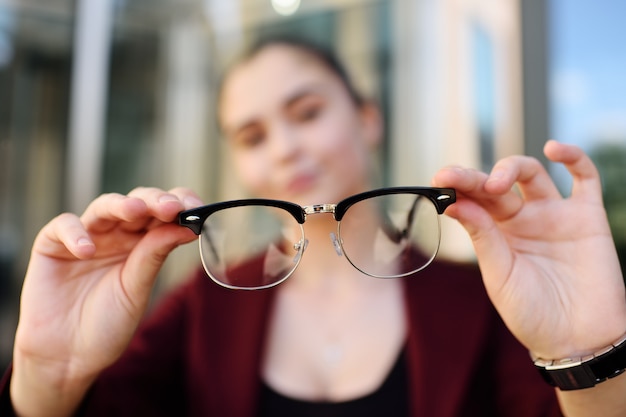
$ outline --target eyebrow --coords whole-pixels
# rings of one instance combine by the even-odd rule
[[[312,95],[322,95],[321,92],[325,91],[321,84],[310,84],[296,90],[290,94],[281,106],[281,109],[287,109],[295,103],[307,96]],[[231,136],[252,126],[257,123],[257,117],[253,116],[240,124],[231,128],[227,126],[223,126],[223,130],[226,136]]]
[[[284,108],[288,108],[295,103],[304,97],[311,95],[322,95],[321,92],[325,89],[321,88],[314,88],[317,86],[313,85],[314,86],[307,86],[303,88],[297,90],[289,96],[285,102],[282,107]]]

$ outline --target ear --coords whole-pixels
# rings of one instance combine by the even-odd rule
[[[360,105],[359,112],[364,130],[364,137],[368,146],[373,149],[377,148],[380,144],[382,140],[384,124],[381,112],[377,104],[372,101],[367,101]]]

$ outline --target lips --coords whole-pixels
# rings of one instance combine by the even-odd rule
[[[301,194],[311,190],[315,185],[317,181],[317,176],[311,173],[302,173],[296,175],[292,177],[287,181],[286,188],[287,192],[292,195],[297,194]]]

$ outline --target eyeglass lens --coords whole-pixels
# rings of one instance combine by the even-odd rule
[[[275,207],[251,205],[224,209],[211,214],[203,224],[200,240],[201,258],[206,271],[218,283],[227,287],[257,289],[274,285],[286,279],[297,267],[304,249],[304,239],[302,226],[285,210]]]
[[[252,289],[266,288],[281,282],[291,275],[299,263],[305,248],[305,239],[302,226],[287,211],[275,207],[251,205],[224,209],[211,214],[203,224],[200,240],[200,248],[203,265],[213,280],[226,287]],[[439,218],[435,206],[428,198],[413,194],[391,194],[364,199],[354,204],[345,213],[338,227],[339,242],[344,255],[356,268],[367,275],[383,278],[390,278],[408,275],[427,266],[436,255],[439,245]]]
[[[346,212],[339,226],[339,234],[344,255],[358,269],[367,275],[383,278],[390,278],[404,276],[420,270],[430,263],[438,251],[440,236],[439,218],[435,206],[428,198],[413,194],[389,194],[363,200],[352,205]]]

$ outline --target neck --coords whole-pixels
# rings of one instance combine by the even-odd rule
[[[302,290],[335,295],[353,293],[357,290],[365,290],[382,281],[363,274],[354,268],[344,256],[338,254],[330,237],[331,233],[337,234],[337,222],[329,215],[321,215],[317,217],[308,219],[305,228],[305,235],[308,242],[300,264],[292,277],[283,285],[294,290]]]

